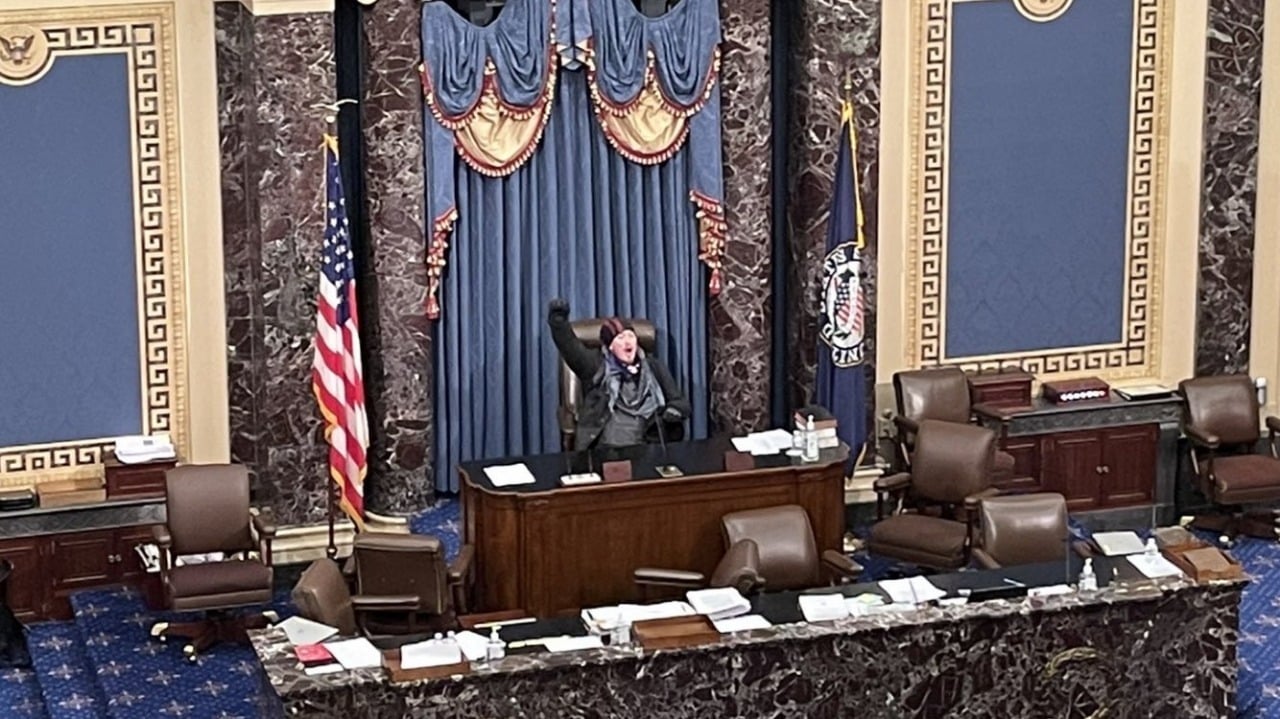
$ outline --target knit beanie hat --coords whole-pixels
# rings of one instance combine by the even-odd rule
[[[609,348],[616,336],[627,330],[635,331],[631,325],[616,317],[610,317],[603,320],[600,330],[600,339],[602,348]]]

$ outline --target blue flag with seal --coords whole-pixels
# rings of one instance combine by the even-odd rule
[[[821,302],[819,317],[819,339],[815,402],[829,410],[837,421],[837,434],[850,448],[852,457],[860,462],[867,440],[867,401],[863,361],[865,353],[865,296],[862,279],[862,267],[865,238],[863,232],[863,216],[856,173],[856,132],[852,105],[844,100],[841,112],[842,121],[827,232],[826,253],[822,269]]]

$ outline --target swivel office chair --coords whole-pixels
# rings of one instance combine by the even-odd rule
[[[977,529],[971,556],[978,566],[988,569],[1025,564],[1054,561],[1064,561],[1072,549],[1085,556],[1089,553],[1079,545],[1071,545],[1065,497],[1056,493],[1036,493],[1030,494],[990,497],[982,500],[978,510]]]
[[[926,420],[936,420],[970,425],[980,417],[1000,424],[1002,434],[1009,415],[1000,409],[983,404],[972,404],[967,375],[955,366],[896,372],[893,381],[897,411],[893,418],[896,430],[895,455],[895,472],[909,472],[920,424]],[[1014,457],[997,447],[993,462],[993,482],[1001,483],[1014,477]]]

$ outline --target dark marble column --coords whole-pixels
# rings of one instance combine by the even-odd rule
[[[711,415],[718,428],[738,432],[762,428],[769,420],[770,295],[771,249],[771,195],[770,165],[771,145],[770,12],[768,0],[720,0],[723,32],[721,75],[726,216],[729,229],[724,258],[726,284],[721,294],[709,304]]]
[[[313,104],[334,102],[333,28],[331,13],[313,13],[254,16],[233,3],[219,3],[217,11],[221,138],[223,151],[222,192],[226,230],[224,237],[230,366],[232,460],[247,464],[253,473],[256,502],[273,507],[281,523],[319,522],[326,514],[327,455],[310,381],[318,260],[324,229],[324,163],[320,145],[326,128],[322,114],[310,109]]]
[[[1199,259],[1200,279],[1198,299],[1196,374],[1216,374],[1248,371],[1257,172],[1262,68],[1264,0],[1210,0],[1205,99],[1203,175]]]
[[[792,54],[788,205],[787,210],[790,257],[788,337],[791,401],[797,404],[809,400],[814,390],[820,283],[840,126],[840,105],[846,72],[851,80],[858,132],[858,168],[868,250],[865,270],[867,358],[866,362],[868,387],[875,386],[876,274],[880,84],[880,0],[799,0],[793,21]]]
[[[432,502],[433,493],[427,470],[433,452],[431,385],[433,362],[430,325],[425,315],[426,273],[423,257],[425,244],[422,97],[418,68],[420,61],[420,0],[381,0],[364,11],[366,61],[361,109],[365,150],[364,166],[369,219],[369,257],[360,280],[373,290],[367,295],[376,298],[364,315],[369,362],[367,382],[370,391],[371,419],[379,424],[372,433],[370,478],[367,488],[368,506],[374,511],[397,514],[411,512]]]

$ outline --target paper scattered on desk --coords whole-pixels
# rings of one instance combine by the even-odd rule
[[[731,440],[737,451],[751,454],[756,456],[776,454],[790,449],[793,445],[793,434],[785,429],[776,429],[763,432],[750,433],[744,437],[736,437]]]
[[[524,463],[519,463],[510,465],[497,465],[485,467],[484,471],[494,487],[502,487],[529,484],[535,483],[535,478]]]
[[[588,636],[574,637],[562,636],[546,638],[543,643],[547,650],[553,653],[569,652],[602,648],[602,638],[598,635],[586,635]]]
[[[811,595],[801,595],[798,599],[799,605],[806,621],[811,622],[831,621],[847,617],[849,613],[845,603],[845,597],[841,594],[815,594]]]
[[[1137,534],[1131,531],[1118,531],[1116,532],[1101,532],[1092,534],[1092,539],[1105,556],[1118,556],[1144,552],[1145,546]]]
[[[317,666],[304,668],[304,673],[308,676],[314,676],[344,671],[344,667],[338,663],[334,663]]]
[[[624,604],[586,609],[581,611],[582,621],[590,628],[606,631],[616,627],[620,623],[629,625],[636,622],[685,616],[691,616],[697,613],[689,603],[679,601],[670,601],[649,605]]]
[[[915,605],[940,599],[946,596],[946,592],[938,588],[927,579],[917,576],[903,579],[885,580],[878,583],[881,589],[885,591],[895,603]]]
[[[326,625],[298,616],[291,616],[275,626],[284,630],[290,642],[293,646],[315,644],[323,641],[338,634],[337,628]]]
[[[401,647],[401,668],[406,670],[437,666],[443,666],[461,663],[462,657],[459,643],[446,640],[437,640],[433,639],[405,645]]]
[[[712,620],[726,619],[748,613],[752,606],[735,587],[723,587],[697,590],[692,590],[686,593],[686,598],[697,613],[705,615]]]
[[[464,656],[470,661],[478,661],[485,658],[488,644],[488,639],[480,634],[469,630],[456,633],[455,638]]]
[[[325,644],[326,647],[343,668],[350,670],[356,669],[381,667],[381,655],[378,649],[366,638],[361,638],[332,642]]]
[[[1068,594],[1074,591],[1070,586],[1063,584],[1055,585],[1037,587],[1028,588],[1027,596],[1034,598]]]
[[[1131,555],[1126,558],[1144,576],[1151,579],[1174,576],[1179,576],[1183,573],[1178,567],[1170,562],[1163,556],[1159,554],[1148,555],[1144,553]]]
[[[752,614],[724,619],[712,620],[713,625],[717,631],[723,634],[759,629],[766,629],[772,626],[770,622],[762,616]]]

